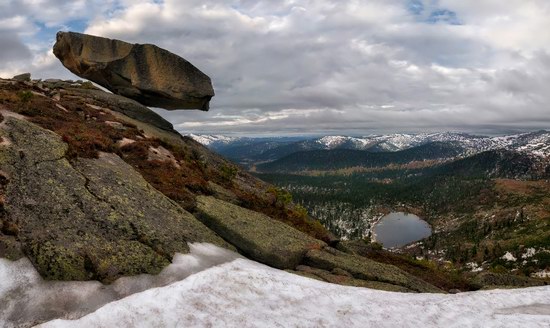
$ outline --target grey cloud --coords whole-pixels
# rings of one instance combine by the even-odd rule
[[[162,3],[150,1],[101,1],[86,5],[89,13],[81,15],[76,12],[84,2],[78,1],[66,5],[56,0],[48,0],[49,5],[68,11],[71,17],[90,18],[89,33],[141,43],[154,43],[186,58],[212,77],[216,92],[210,112],[180,111],[176,112],[158,111],[185,132],[248,133],[285,133],[331,131],[419,131],[429,129],[480,130],[537,128],[550,125],[550,116],[546,110],[550,97],[545,88],[550,82],[550,46],[535,37],[504,39],[488,7],[480,15],[473,1],[440,1],[438,6],[456,12],[463,25],[427,24],[408,12],[405,0],[341,1],[328,0],[276,1],[166,0]],[[499,8],[498,15],[509,14],[511,24],[520,24],[521,31],[528,30],[530,20],[539,25],[550,17],[549,8],[533,14],[532,20],[518,14],[521,1]],[[38,74],[70,75],[55,61],[47,60],[35,67]],[[52,22],[61,19],[47,10],[41,20]],[[29,13],[38,20],[41,14],[34,10]]]
[[[76,20],[88,20],[92,18],[111,11],[117,0],[104,0],[92,1],[78,0],[74,1],[54,0],[5,0],[0,2],[0,59],[2,63],[0,67],[0,74],[4,77],[23,72],[32,72],[33,76],[41,78],[55,77],[60,78],[75,78],[59,64],[54,62],[50,52],[55,38],[55,30],[64,29],[67,23]],[[43,32],[52,30],[49,35]]]
[[[112,10],[119,1],[113,0],[96,0],[92,1],[80,0],[67,1],[63,0],[7,0],[7,2],[0,6],[6,16],[11,16],[23,14],[36,22],[40,22],[49,26],[59,26],[70,21],[78,19],[88,19],[100,14],[104,14]]]
[[[139,20],[134,19],[131,31],[126,27],[139,12],[135,6],[108,23],[97,21],[88,30],[114,37],[125,38],[138,42],[155,42],[191,60],[213,78],[217,93],[210,113],[171,112],[162,114],[173,121],[182,131],[215,132],[308,131],[390,129],[473,129],[477,126],[544,125],[550,121],[540,108],[542,101],[550,101],[540,87],[549,81],[538,67],[546,54],[543,49],[536,58],[528,58],[511,51],[497,48],[488,40],[478,37],[466,19],[465,26],[433,25],[420,22],[406,12],[405,1],[372,1],[367,4],[348,1],[306,1],[298,3],[278,1],[233,1],[229,3],[211,0],[202,2],[208,10],[194,2],[178,3],[169,0],[152,15],[139,13]],[[510,67],[493,67],[495,58],[516,58]],[[301,111],[314,110],[314,114],[301,115]]]
[[[0,50],[0,62],[9,63],[15,61],[22,61],[27,60],[31,58],[31,52],[27,46],[21,42],[21,41],[17,36],[8,34],[0,34],[0,43],[2,46]]]

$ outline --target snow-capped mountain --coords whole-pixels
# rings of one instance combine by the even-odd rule
[[[448,132],[442,133],[406,134],[375,135],[360,137],[334,136],[327,136],[314,140],[314,143],[321,145],[323,149],[348,149],[378,151],[399,151],[434,142],[452,142],[459,145],[467,151],[467,154],[473,154],[489,150],[502,149],[514,150],[539,156],[546,157],[550,156],[550,132],[546,131],[539,131],[537,132],[495,137],[478,136],[461,133],[452,133]]]
[[[226,145],[241,139],[243,138],[236,137],[232,137],[220,135],[202,135],[190,134],[186,136],[188,136],[207,147],[211,146],[215,144],[226,144]]]
[[[485,141],[482,141],[483,137],[478,137],[465,134],[445,132],[446,133],[416,134],[396,134],[365,137],[371,139],[375,142],[375,147],[381,151],[398,151],[407,149],[429,143],[434,142],[454,142],[469,148],[475,145],[478,147],[482,145]],[[490,147],[482,147],[485,148],[490,149]]]
[[[490,150],[503,149],[517,151],[539,157],[550,157],[550,131],[538,131],[536,132],[494,137],[479,136],[462,133],[445,132],[441,133],[405,134],[371,135],[359,137],[343,136],[325,136],[312,139],[286,138],[246,138],[228,137],[216,135],[189,135],[195,140],[225,156],[241,162],[255,161],[259,162],[272,161],[299,151],[343,149],[366,150],[373,152],[396,152],[435,142],[453,143],[465,151],[462,155],[471,155]]]
[[[550,157],[550,132],[542,131],[530,134],[523,135],[512,145],[515,145],[515,149],[522,152],[529,153],[542,157]]]
[[[367,149],[372,146],[372,141],[368,139],[364,138],[360,138],[343,136],[326,136],[313,141],[316,143],[322,145],[324,149],[350,148],[360,150]]]

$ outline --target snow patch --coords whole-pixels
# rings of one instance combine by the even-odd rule
[[[208,146],[215,143],[221,143],[228,144],[234,141],[239,139],[240,138],[231,137],[220,135],[203,135],[189,134],[188,136],[205,146]]]
[[[479,272],[483,271],[483,267],[479,265],[475,262],[468,262],[470,263],[466,263],[466,267],[470,269],[471,272]]]
[[[506,261],[513,262],[517,261],[517,258],[510,253],[511,252],[507,252],[500,258],[506,260]]]
[[[550,278],[550,270],[545,269],[535,273],[531,274],[532,277],[537,278]]]
[[[525,259],[533,257],[536,253],[536,252],[535,248],[530,248],[526,249],[524,254],[522,254],[521,258]]]
[[[244,259],[238,260],[208,269],[169,286],[148,290],[106,305],[97,311],[78,320],[57,320],[41,325],[42,328],[63,327],[220,327],[432,327],[548,327],[550,323],[550,287],[472,292],[452,295],[438,294],[410,294],[387,292],[361,288],[334,285],[295,275]]]
[[[28,327],[43,322],[42,328],[61,327],[202,327],[206,326],[245,327],[442,327],[550,327],[550,287],[472,292],[452,295],[438,294],[411,294],[387,292],[361,288],[334,285],[288,273],[245,259],[234,253],[208,244],[190,244],[191,254],[175,256],[173,263],[158,276],[143,276],[119,279],[112,285],[106,286],[96,282],[48,282],[41,279],[27,259],[12,262],[0,258],[0,327]]]
[[[47,281],[43,280],[28,259],[22,259],[14,262],[0,258],[0,327],[6,328],[15,327],[29,327],[35,324],[58,318],[71,319],[76,319],[94,311],[106,304],[128,296],[154,287],[165,286],[207,268],[240,258],[237,254],[210,244],[189,244],[190,253],[185,255],[176,254],[173,259],[173,263],[167,267],[157,276],[145,275],[121,278],[110,285],[104,285],[97,281],[79,282],[69,282]]]

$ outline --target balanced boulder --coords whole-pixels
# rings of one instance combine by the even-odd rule
[[[147,106],[164,108],[169,110],[180,109],[198,109],[206,111],[209,109],[209,101],[215,95],[210,78],[186,60],[168,51],[151,44],[131,44],[123,41],[110,39],[72,32],[59,32],[53,50],[64,66],[77,75],[99,84],[116,94],[133,99]]]

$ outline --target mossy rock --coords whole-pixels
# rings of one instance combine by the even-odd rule
[[[304,263],[309,266],[329,271],[339,268],[348,272],[355,278],[367,281],[375,281],[404,287],[411,290],[419,292],[442,292],[440,289],[424,281],[409,274],[394,266],[380,263],[359,256],[347,254],[328,247],[322,250],[310,250],[306,255]]]
[[[339,274],[335,274],[334,270],[330,272],[321,269],[304,266],[298,266],[296,271],[292,272],[307,277],[320,280],[327,282],[346,286],[361,287],[380,290],[396,292],[413,292],[413,291],[405,287],[377,281],[371,281],[358,279],[348,276]]]
[[[181,207],[148,184],[139,173],[115,154],[103,154],[97,159],[80,159],[70,162],[64,157],[68,147],[58,135],[27,121],[13,117],[8,117],[0,130],[0,136],[10,141],[10,146],[0,148],[0,168],[8,179],[5,198],[5,214],[8,221],[16,223],[18,228],[16,239],[20,241],[21,247],[43,277],[49,279],[68,280],[98,279],[104,282],[110,282],[121,276],[145,273],[157,273],[168,264],[176,252],[188,253],[188,242],[207,242],[231,249],[233,248]]]
[[[112,282],[112,278],[124,275],[136,275],[141,273],[156,274],[160,273],[161,269],[170,263],[166,258],[155,252],[151,252],[149,247],[138,241],[131,241],[113,242],[104,243],[101,248],[90,249],[86,254],[86,264],[95,274],[94,278],[106,282]]]
[[[45,279],[54,280],[86,280],[91,279],[93,274],[86,270],[85,262],[85,258],[79,254],[71,247],[65,247],[54,242],[46,241],[29,241],[25,246],[26,252],[29,257],[36,268]]]
[[[231,191],[211,181],[208,181],[208,186],[212,191],[215,198],[228,202],[233,204],[238,205],[239,203],[238,197]]]
[[[17,241],[15,237],[11,236],[5,236],[0,233],[0,258],[5,258],[14,261],[24,257],[21,247],[20,243]]]
[[[144,123],[160,128],[160,129],[176,133],[172,124],[150,109],[148,107],[144,106],[136,101],[118,95],[105,92],[101,90],[93,89],[87,89],[80,88],[76,89],[66,89],[63,91],[67,94],[93,99],[103,104],[108,105],[111,110],[118,112],[126,116]]]
[[[543,286],[549,283],[533,278],[503,273],[484,272],[479,274],[475,277],[474,282],[483,288],[481,289],[514,288],[523,288],[528,287]]]
[[[323,242],[315,239],[283,223],[270,218],[263,214],[249,210],[209,196],[197,196],[197,217],[207,226],[236,247],[245,255],[255,260],[280,269],[294,269],[302,260],[306,252],[312,249],[319,249],[327,245]]]

